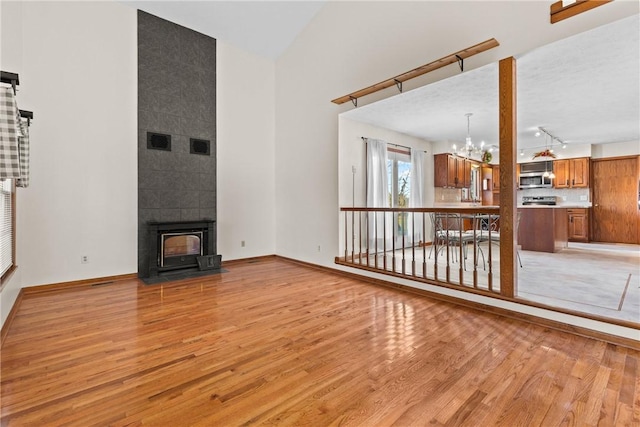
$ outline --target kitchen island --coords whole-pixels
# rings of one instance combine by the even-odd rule
[[[518,212],[520,215],[520,222],[518,228],[518,244],[522,250],[556,253],[568,247],[568,216],[566,207],[558,206],[533,206],[518,206]]]

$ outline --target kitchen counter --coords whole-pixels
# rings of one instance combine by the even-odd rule
[[[554,253],[567,248],[568,244],[568,215],[566,206],[558,205],[552,206],[530,205],[528,206],[519,206],[518,211],[520,215],[520,221],[518,229],[518,243],[523,250]]]

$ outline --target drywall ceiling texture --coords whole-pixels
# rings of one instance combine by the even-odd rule
[[[473,69],[639,12],[637,3],[614,2],[595,9],[560,24],[549,25],[549,2],[328,2],[276,63],[276,182],[277,254],[337,268],[333,261],[338,254],[339,225],[338,162],[338,114],[354,108],[349,102],[337,107],[330,100],[414,68],[451,53],[493,37],[500,42],[500,46],[465,61],[465,67]],[[407,89],[459,73],[455,64],[405,85]],[[358,101],[363,105],[396,93],[393,87]],[[460,296],[497,305],[501,303],[468,295]],[[570,317],[545,312],[540,314],[558,319]],[[436,292],[449,292],[436,287]],[[585,322],[582,318],[572,322]]]
[[[582,146],[589,150],[591,144],[636,141],[640,140],[640,82],[640,18],[635,15],[538,48],[517,57],[518,105],[518,148],[527,151],[528,156],[545,146],[544,138],[534,137],[540,125],[572,147]],[[470,125],[472,140],[477,143],[483,139],[488,144],[498,144],[498,66],[493,64],[467,71],[441,81],[345,112],[351,119],[371,123],[428,140],[464,144],[467,130],[465,113],[471,112]]]

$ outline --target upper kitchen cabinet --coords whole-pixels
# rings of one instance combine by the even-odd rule
[[[499,165],[493,165],[492,168],[492,187],[494,192],[499,192],[500,190],[500,172]]]
[[[569,159],[557,160],[553,162],[553,169],[555,176],[555,188],[589,188],[589,158],[576,158],[574,159]]]
[[[500,205],[500,172],[499,165],[490,165],[486,164],[481,167],[483,183],[482,202],[483,205],[496,206]]]
[[[446,153],[434,155],[434,187],[464,188],[469,188],[471,177],[471,166],[476,162],[450,154]]]

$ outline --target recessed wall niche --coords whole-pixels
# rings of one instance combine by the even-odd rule
[[[166,222],[216,220],[216,40],[212,38],[142,11],[138,11],[138,272],[142,278],[149,269],[149,257],[147,251],[148,222]],[[207,142],[195,144],[196,153],[192,154],[194,146],[192,140]],[[149,141],[148,133],[157,136],[153,141]],[[217,249],[214,236],[214,254]]]
[[[210,155],[210,141],[206,140],[191,138],[190,141],[190,154]]]
[[[171,135],[167,135],[153,132],[147,132],[147,149],[153,149],[160,150],[171,151]]]

